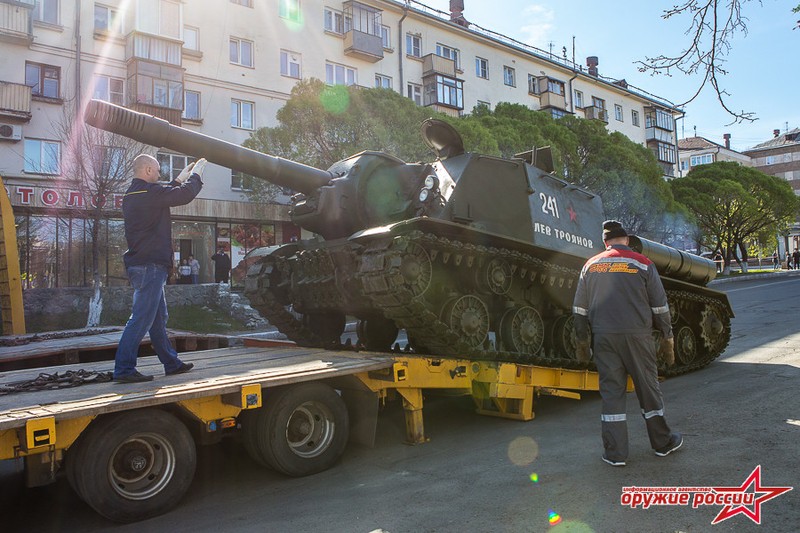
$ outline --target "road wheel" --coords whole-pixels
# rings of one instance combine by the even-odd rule
[[[72,484],[82,499],[104,517],[119,522],[137,521],[164,513],[176,505],[189,488],[194,475],[196,464],[196,450],[194,441],[184,424],[169,413],[156,409],[145,409],[105,417],[94,421],[69,451],[67,471]]]
[[[324,384],[311,382],[280,389],[267,397],[264,406],[241,420],[245,443],[249,453],[258,463],[265,464],[286,475],[297,477],[313,474],[328,469],[339,459],[345,448],[348,439],[349,423],[346,406],[335,390]]]

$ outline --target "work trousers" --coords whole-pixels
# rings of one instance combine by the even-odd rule
[[[166,267],[153,263],[128,267],[127,272],[130,283],[134,290],[132,312],[120,339],[115,358],[114,379],[134,374],[140,343],[145,334],[149,333],[151,343],[166,372],[171,372],[182,366],[177,353],[170,343],[166,329],[166,324],[168,315],[164,291],[168,272]]]
[[[602,438],[606,456],[609,460],[624,461],[628,456],[628,438],[626,414],[626,395],[627,375],[631,376],[639,402],[652,448],[656,449],[666,446],[670,440],[671,432],[664,416],[663,399],[658,380],[655,342],[651,334],[594,334],[593,339],[593,350],[594,360],[598,369],[600,392],[602,399]]]

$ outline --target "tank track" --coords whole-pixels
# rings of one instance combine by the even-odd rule
[[[571,348],[557,353],[551,338],[537,353],[524,353],[504,350],[497,338],[493,346],[486,341],[480,348],[471,347],[445,322],[417,284],[409,282],[403,271],[403,259],[415,246],[424,249],[432,265],[441,264],[454,274],[467,272],[499,257],[511,266],[514,277],[527,277],[529,281],[554,291],[562,291],[561,295],[570,302],[579,274],[578,270],[555,264],[515,250],[473,244],[416,230],[400,236],[382,236],[366,244],[360,257],[357,277],[363,297],[370,301],[372,307],[407,332],[417,351],[440,356],[479,360],[492,360],[563,368],[596,370],[594,363],[581,363],[571,356]],[[291,340],[303,346],[324,346],[319,336],[293,313],[287,310],[293,273],[305,293],[304,298],[330,299],[335,291],[335,276],[333,264],[320,255],[328,254],[324,249],[303,252],[295,257],[265,256],[248,271],[246,293],[253,307]],[[673,330],[689,327],[693,333],[690,337],[696,353],[689,362],[658,370],[661,376],[675,376],[704,367],[724,351],[730,339],[730,320],[725,306],[718,299],[684,290],[667,290],[670,307],[677,306],[681,312],[673,321]],[[718,318],[723,330],[715,334],[708,318],[709,313]],[[564,317],[568,318],[572,311],[563,308]]]

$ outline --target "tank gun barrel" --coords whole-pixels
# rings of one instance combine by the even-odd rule
[[[148,145],[165,148],[198,158],[203,157],[213,163],[254,176],[279,186],[288,188],[309,195],[319,188],[329,183],[334,176],[330,172],[292,161],[262,153],[196,132],[173,125],[162,119],[98,100],[91,100],[85,110],[84,119],[87,124],[106,131],[123,136]]]
[[[656,266],[660,274],[670,278],[705,285],[716,278],[716,265],[713,261],[640,237],[633,235],[630,238],[630,247],[649,258]]]

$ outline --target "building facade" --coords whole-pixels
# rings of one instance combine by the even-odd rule
[[[0,171],[16,213],[26,287],[85,285],[91,277],[88,249],[93,222],[81,213],[81,207],[102,203],[100,275],[106,285],[126,283],[120,257],[125,249],[120,209],[121,189],[97,198],[86,198],[66,171],[65,159],[77,141],[62,127],[80,119],[80,106],[93,97],[161,117],[177,125],[240,145],[257,128],[276,125],[275,116],[299,80],[314,77],[329,83],[389,88],[438,111],[453,115],[468,113],[476,106],[512,101],[559,117],[568,114],[604,122],[608,128],[652,149],[667,176],[677,175],[676,117],[681,111],[665,100],[600,74],[598,57],[587,58],[586,65],[526,45],[470,22],[462,2],[451,2],[451,13],[439,12],[414,1],[218,0],[212,8],[202,0],[71,0],[0,0]],[[202,194],[190,205],[173,210],[176,260],[192,254],[201,261],[201,281],[214,279],[209,257],[220,246],[229,250],[236,266],[251,248],[299,238],[301,232],[289,221],[287,190],[269,204],[254,204],[245,195],[252,178],[215,165],[207,166]],[[152,147],[165,179],[176,175],[192,158]],[[113,163],[115,147],[100,147],[103,155]],[[244,267],[234,268],[234,282],[241,282]]]
[[[679,160],[678,177],[686,176],[691,169],[697,166],[711,163],[719,161],[732,161],[744,166],[752,166],[752,162],[750,157],[734,150],[730,149],[730,138],[726,137],[724,146],[709,140],[703,137],[689,137],[678,140]]]
[[[795,128],[782,133],[779,129],[774,130],[772,138],[743,152],[752,159],[753,167],[767,174],[783,178],[789,182],[796,195],[800,195],[800,128]],[[796,220],[785,235],[780,235],[778,239],[779,245],[779,254],[782,258],[796,249],[800,249],[800,221]]]

